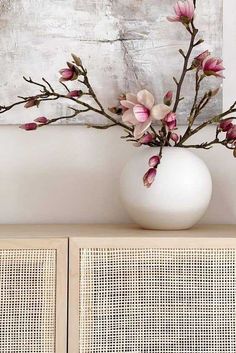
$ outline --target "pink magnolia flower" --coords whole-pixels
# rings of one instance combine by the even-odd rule
[[[166,125],[169,130],[172,130],[176,128],[176,113],[171,112],[167,114],[162,121],[163,121],[164,125]]]
[[[179,139],[179,135],[175,133],[172,132],[170,136],[170,139],[176,143],[177,143]]]
[[[226,136],[227,140],[232,141],[236,140],[236,125],[234,125],[231,127],[232,128],[228,130]]]
[[[150,188],[150,187],[154,181],[156,176],[157,171],[156,168],[150,168],[145,174],[143,178],[143,182],[145,187]]]
[[[80,98],[83,94],[82,90],[74,90],[69,92],[68,92],[67,96],[68,98],[72,98],[76,97]]]
[[[150,143],[154,140],[155,136],[153,133],[147,133],[141,137],[138,142],[141,144],[146,144]]]
[[[222,59],[217,58],[209,56],[205,58],[202,63],[202,69],[205,75],[208,76],[212,76],[224,78],[223,74],[222,76],[222,71],[225,70],[225,69],[222,64],[223,63]]]
[[[43,117],[39,117],[35,119],[33,120],[38,123],[45,124],[49,121],[48,120],[47,118],[42,116]]]
[[[156,168],[159,163],[160,165],[160,157],[157,155],[152,156],[149,160],[149,166],[152,168]]]
[[[184,24],[184,25],[188,25],[192,20],[194,18],[194,14],[195,10],[193,1],[191,0],[187,0],[185,1],[179,1],[174,5],[175,16],[168,16],[167,19],[171,22],[180,22]]]
[[[69,68],[64,68],[58,71],[61,75],[61,78],[58,80],[62,82],[65,81],[72,81],[77,79],[79,75],[79,69],[78,71],[77,67],[70,63],[67,63],[68,67]]]
[[[165,95],[163,101],[165,105],[170,106],[172,102],[173,97],[173,93],[172,91],[168,91]]]
[[[27,131],[34,130],[36,130],[38,126],[37,123],[33,122],[31,123],[26,123],[19,126],[19,128],[23,129]]]
[[[220,129],[224,132],[226,132],[232,128],[233,126],[233,120],[231,119],[224,119],[220,121],[219,125],[218,125]]]
[[[128,109],[124,113],[122,117],[123,122],[132,126],[134,126],[134,138],[139,139],[143,136],[145,132],[150,126],[153,120],[162,120],[171,110],[167,105],[163,104],[154,104],[154,98],[152,94],[148,91],[144,89],[144,90],[139,91],[137,95],[132,94],[128,93],[126,96],[126,100],[121,100],[121,105]]]
[[[193,66],[197,67],[201,67],[203,62],[206,58],[210,56],[210,54],[209,50],[207,50],[203,52],[196,57],[194,58],[193,62]]]

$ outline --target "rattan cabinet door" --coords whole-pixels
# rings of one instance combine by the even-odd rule
[[[0,239],[0,353],[66,353],[66,344],[67,300],[66,296],[67,290],[67,239],[44,239],[18,239],[4,240]]]
[[[209,239],[163,238],[156,239],[144,238],[123,239],[101,238],[96,239],[91,237],[87,239],[71,239],[70,266],[71,279],[70,292],[70,353],[198,353],[236,353],[236,239],[213,238]]]

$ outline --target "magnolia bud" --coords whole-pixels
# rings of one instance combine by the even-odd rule
[[[207,50],[203,52],[196,57],[195,57],[193,61],[192,66],[197,68],[201,66],[204,60],[209,56],[210,56],[210,54],[209,50]]]
[[[173,93],[172,91],[168,91],[164,97],[163,101],[165,105],[170,106],[172,102],[173,97]]]
[[[38,126],[36,123],[32,122],[33,123],[26,123],[19,126],[19,128],[23,129],[27,131],[34,130],[36,130]]]
[[[155,136],[152,132],[152,134],[150,133],[148,133],[144,135],[139,139],[139,143],[143,144],[147,144],[152,142],[154,140]]]
[[[33,120],[38,123],[45,124],[49,121],[48,120],[46,117],[39,117]]]
[[[232,128],[233,126],[233,120],[231,119],[225,119],[221,120],[218,126],[219,126],[219,130],[220,129],[224,132],[226,132]]]
[[[170,114],[167,114],[163,120],[163,123],[167,126],[169,130],[172,130],[176,128],[176,113],[172,112],[168,113]]]
[[[24,106],[25,108],[29,108],[34,106],[38,106],[39,105],[39,101],[35,98],[32,98],[26,102]]]
[[[147,188],[151,188],[150,187],[154,181],[156,176],[157,171],[156,168],[150,168],[145,174],[143,178],[144,187],[145,185]]]
[[[227,131],[226,138],[231,141],[233,140],[236,140],[236,125],[234,125]]]
[[[221,86],[217,88],[209,91],[208,94],[209,97],[213,97],[217,95],[219,92],[221,88]]]
[[[71,81],[76,80],[81,73],[79,69],[74,65],[68,62],[67,61],[68,68],[64,68],[58,71],[61,75],[60,82],[67,81]]]
[[[68,98],[71,98],[75,97],[80,98],[83,94],[82,90],[72,90],[74,91],[70,91],[67,95]]]
[[[159,163],[160,165],[160,157],[157,155],[154,156],[149,159],[149,166],[152,168],[156,168]]]
[[[77,66],[81,66],[82,64],[82,62],[80,58],[74,54],[71,54],[72,57],[74,61]]]
[[[170,139],[176,143],[178,142],[179,138],[178,134],[172,132],[170,136]]]

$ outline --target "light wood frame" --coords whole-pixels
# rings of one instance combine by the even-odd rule
[[[9,239],[0,239],[0,249],[56,249],[56,315],[55,322],[56,326],[55,335],[55,353],[67,353],[67,303],[68,281],[68,239],[58,238],[48,238],[16,239],[13,238]]]
[[[210,231],[202,232],[200,237],[198,233],[196,237],[193,230],[182,232],[182,236],[176,236],[176,232],[160,232],[148,233],[147,231],[143,231],[143,238],[134,231],[127,230],[127,236],[123,233],[120,237],[117,233],[109,236],[107,235],[96,235],[96,232],[93,233],[87,232],[86,236],[74,237],[69,239],[69,251],[70,255],[69,262],[69,277],[70,281],[69,286],[69,312],[68,333],[69,331],[68,342],[68,353],[79,353],[79,287],[80,283],[79,254],[79,249],[86,248],[187,248],[209,248],[213,249],[222,248],[231,248],[236,249],[236,228],[234,227],[227,232],[227,227],[225,227],[225,233],[222,227],[222,237],[219,236],[220,228],[215,237],[213,232]]]

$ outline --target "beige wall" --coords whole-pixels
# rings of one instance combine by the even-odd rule
[[[50,127],[36,132],[27,133],[15,127],[0,126],[0,223],[49,223],[57,222],[61,223],[80,222],[129,222],[128,218],[120,203],[118,187],[120,172],[124,164],[132,154],[139,152],[131,145],[125,144],[119,138],[121,132],[117,129],[101,132],[79,127],[67,126]],[[196,151],[207,163],[212,173],[214,186],[213,197],[210,207],[203,221],[211,223],[236,223],[236,161],[232,157],[230,151],[218,147],[208,152],[202,151]],[[234,24],[234,16],[236,9],[235,0],[225,0],[225,26],[224,55],[227,79],[224,84],[224,102],[226,107],[236,96],[236,24]],[[214,130],[208,129],[205,133],[204,140],[211,136]]]
[[[120,204],[118,186],[120,172],[124,164],[133,153],[138,153],[138,149],[120,139],[120,130],[116,129],[104,132],[78,127],[64,127],[56,126],[29,133],[21,130],[16,127],[0,127],[0,139],[1,143],[0,156],[1,169],[0,174],[0,223],[69,222],[128,222],[129,220]],[[212,223],[223,222],[234,223],[236,219],[236,191],[235,187],[236,173],[236,162],[232,157],[230,151],[218,147],[208,152],[202,151],[196,151],[207,163],[212,173],[214,184],[213,200],[204,221]],[[211,134],[210,128],[205,134],[204,140]]]

